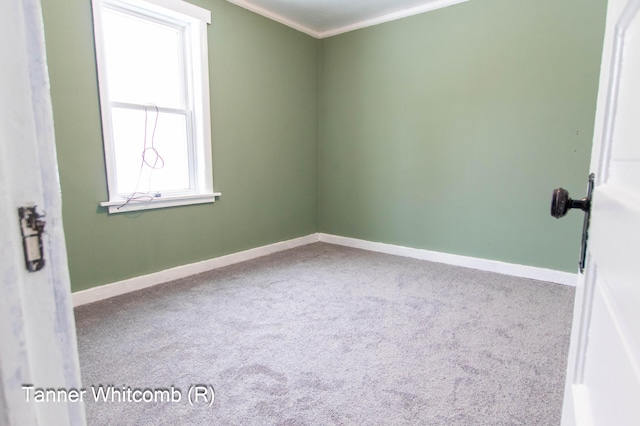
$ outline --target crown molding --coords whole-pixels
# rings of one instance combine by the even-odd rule
[[[307,34],[315,38],[320,38],[320,32],[316,31],[285,17],[253,4],[245,0],[227,0],[228,2],[263,16],[267,18]]]
[[[317,31],[288,18],[253,4],[249,1],[245,0],[226,0],[229,2],[243,8],[258,14],[309,35],[317,39],[321,39],[376,25],[431,11],[466,2],[471,0],[439,0],[431,1],[422,5],[383,15],[378,17],[356,22],[348,25],[324,31]]]
[[[318,38],[325,38],[364,28],[377,25],[388,22],[428,12],[461,3],[466,2],[471,0],[435,0],[420,6],[414,7],[391,13],[367,20],[356,22],[352,24],[334,29],[320,32]]]

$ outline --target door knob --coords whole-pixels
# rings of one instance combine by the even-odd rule
[[[554,190],[552,195],[551,210],[551,215],[556,218],[560,218],[566,215],[569,209],[577,208],[587,212],[590,207],[590,197],[586,197],[579,200],[574,200],[569,196],[569,192],[565,189],[560,187]]]
[[[552,194],[551,209],[551,216],[558,218],[564,217],[570,209],[576,208],[585,212],[583,227],[581,250],[579,265],[580,272],[583,272],[585,264],[588,235],[588,229],[590,220],[591,200],[594,184],[594,176],[593,172],[589,177],[587,196],[579,200],[575,200],[571,199],[567,190],[563,188],[554,189]]]

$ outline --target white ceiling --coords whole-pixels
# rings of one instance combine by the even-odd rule
[[[469,0],[228,0],[228,1],[318,38],[322,38],[389,21],[417,14],[463,2]]]

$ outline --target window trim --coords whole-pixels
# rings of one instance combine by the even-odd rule
[[[213,191],[209,76],[207,27],[211,22],[211,14],[208,10],[180,0],[92,0],[99,96],[105,163],[109,201],[98,203],[103,207],[107,207],[110,214],[124,212],[214,202],[221,194]],[[191,112],[192,128],[193,146],[193,161],[189,164],[193,182],[193,191],[182,194],[169,194],[159,197],[141,197],[141,199],[128,199],[118,193],[116,164],[113,139],[111,108],[119,103],[110,100],[109,96],[102,23],[102,7],[112,7],[117,10],[123,10],[164,21],[177,21],[189,23],[185,28],[185,66],[187,74],[185,78],[188,91],[186,95],[187,107]]]

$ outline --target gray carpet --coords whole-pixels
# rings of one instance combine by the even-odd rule
[[[317,243],[77,308],[75,312],[83,385],[89,390],[85,400],[88,425],[376,425],[559,425],[574,292],[570,287],[330,245]],[[180,402],[94,402],[90,386],[156,390],[173,386],[182,394]],[[215,391],[214,403],[189,405],[187,391],[193,385],[211,385]]]

